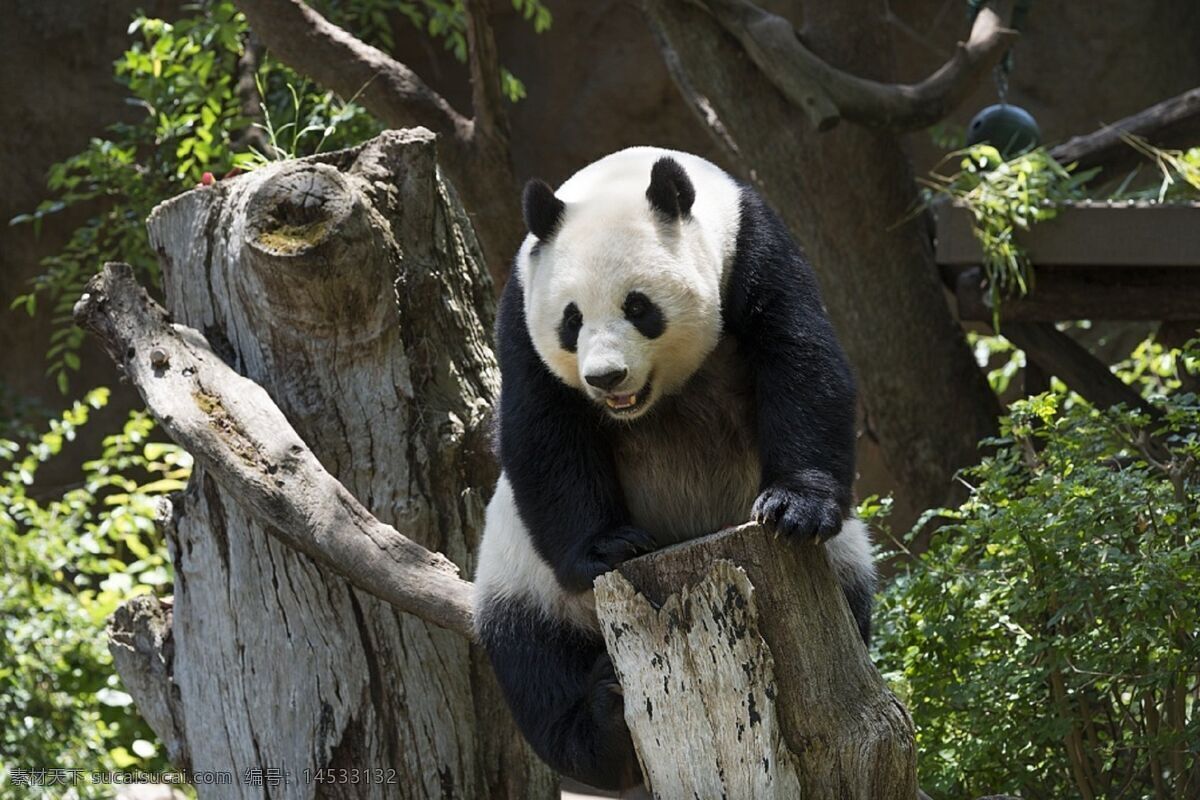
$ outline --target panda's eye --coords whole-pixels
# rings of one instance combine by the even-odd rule
[[[665,329],[666,323],[662,310],[643,293],[635,291],[629,293],[625,299],[623,306],[623,312],[627,320],[643,335],[651,339],[656,338],[662,334]]]
[[[583,322],[581,314],[576,304],[572,302],[565,307],[562,319],[558,328],[558,333],[560,344],[566,352],[576,352],[578,337]]]
[[[627,318],[632,319],[644,316],[649,309],[649,301],[645,296],[637,292],[632,292],[627,297],[624,303],[623,310]]]

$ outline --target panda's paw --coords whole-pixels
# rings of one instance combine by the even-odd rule
[[[605,532],[596,536],[588,542],[582,554],[575,563],[566,583],[575,585],[580,590],[591,589],[595,578],[610,571],[625,561],[656,549],[656,544],[652,536],[644,530],[631,526],[623,526]]]
[[[825,541],[840,532],[843,522],[843,515],[838,503],[834,497],[814,492],[799,492],[781,487],[771,487],[760,494],[752,507],[751,520],[771,531],[791,538],[806,539],[814,537],[819,541]]]
[[[620,733],[625,728],[623,690],[618,680],[610,656],[604,652],[597,659],[589,675],[588,696],[593,718],[600,731],[611,733]]]
[[[629,729],[625,722],[625,694],[617,677],[617,673],[612,666],[612,659],[606,652],[598,658],[588,678],[588,702],[592,709],[592,719],[600,734],[600,741],[621,741],[629,738]]]
[[[603,652],[597,659],[590,673],[587,696],[595,734],[594,746],[595,762],[590,774],[579,776],[587,782],[604,788],[624,790],[640,784],[643,779],[629,729],[625,721],[623,692],[608,654]]]

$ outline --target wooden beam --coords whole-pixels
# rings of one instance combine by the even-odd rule
[[[1035,265],[1200,267],[1200,204],[1096,203],[1087,202],[1062,207],[1056,217],[1017,233],[1017,239]],[[937,233],[936,261],[944,265],[978,265],[982,259],[982,251],[973,231],[972,215],[966,208],[946,204],[936,207]]]
[[[1006,325],[1010,322],[1046,322],[1081,319],[1100,320],[1137,320],[1188,321],[1200,317],[1200,269],[1117,267],[1037,267],[1033,289],[1027,295],[1002,298],[1000,306],[1001,317]],[[981,267],[973,267],[954,273],[952,287],[957,299],[959,317],[964,320],[992,322],[993,312]]]
[[[1151,411],[1151,407],[1138,393],[1123,382],[1081,345],[1050,323],[1040,322],[1004,322],[1001,333],[1023,351],[1047,373],[1058,376],[1069,387],[1097,407],[1106,408],[1123,403],[1128,406]]]

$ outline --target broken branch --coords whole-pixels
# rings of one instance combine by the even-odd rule
[[[358,39],[299,0],[237,0],[236,4],[262,42],[281,60],[297,71],[345,98],[357,97],[364,107],[390,127],[399,128],[423,126],[441,134],[469,138],[470,120],[459,113],[411,69],[382,51]]]
[[[870,127],[878,127],[903,132],[927,127],[946,117],[967,95],[979,79],[999,61],[1019,34],[1004,26],[998,13],[987,5],[979,11],[966,42],[959,42],[952,57],[929,77],[917,84],[888,84],[858,77],[834,68],[806,47],[789,21],[763,10],[748,0],[692,0],[710,12],[723,28],[735,37],[758,68],[794,105],[801,107],[817,130],[829,130],[842,118]]]
[[[1074,137],[1050,150],[1054,158],[1063,164],[1076,163],[1079,171],[1102,166],[1110,174],[1114,170],[1131,168],[1143,158],[1125,139],[1129,136],[1140,137],[1161,148],[1186,148],[1200,143],[1200,86],[1189,91],[1168,99],[1088,134]]]
[[[281,541],[347,579],[353,585],[433,624],[471,637],[470,583],[459,577],[457,567],[444,556],[426,549],[374,517],[322,466],[263,388],[226,365],[196,330],[171,323],[167,312],[149,297],[126,264],[108,264],[88,284],[74,311],[76,323],[98,337],[112,358],[138,390],[149,409],[171,438],[185,449]]]

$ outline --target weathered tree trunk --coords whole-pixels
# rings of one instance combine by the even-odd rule
[[[203,332],[226,363],[263,386],[326,469],[377,517],[468,570],[495,474],[482,423],[497,388],[497,372],[488,342],[492,292],[469,224],[450,187],[437,173],[433,134],[420,130],[386,133],[358,149],[271,167],[180,196],[156,208],[148,226],[163,265],[166,302],[177,321]],[[550,797],[557,782],[523,744],[504,709],[485,660],[459,635],[398,611],[279,541],[199,465],[167,531],[176,577],[172,631],[173,649],[150,663],[171,676],[171,690],[158,690],[156,707],[171,706],[165,738],[194,770],[229,771],[235,779],[219,796],[243,798]],[[247,769],[287,769],[287,785],[262,787],[241,783]],[[355,774],[318,774],[323,768],[358,770]],[[130,675],[130,686],[148,684],[146,675]]]
[[[832,319],[860,379],[870,432],[878,439],[886,464],[903,488],[903,502],[918,510],[947,503],[956,470],[978,460],[977,441],[994,432],[998,405],[947,306],[933,260],[931,238],[923,217],[912,215],[917,195],[911,167],[897,134],[843,122],[830,132],[816,132],[803,109],[793,105],[770,83],[735,40],[707,12],[691,3],[643,0],[673,76],[714,136],[745,168],[809,252]],[[867,78],[890,80],[893,67],[889,34],[877,5],[863,0],[846,0],[836,3],[803,3],[804,41],[817,56],[837,57],[836,66]],[[785,6],[799,19],[800,3],[771,3],[773,10]]]
[[[749,525],[637,558],[596,581],[597,607],[607,645],[625,693],[625,711],[648,783],[657,798],[844,798],[848,800],[913,800],[917,793],[912,720],[874,668],[822,550],[767,536],[758,526]]]

